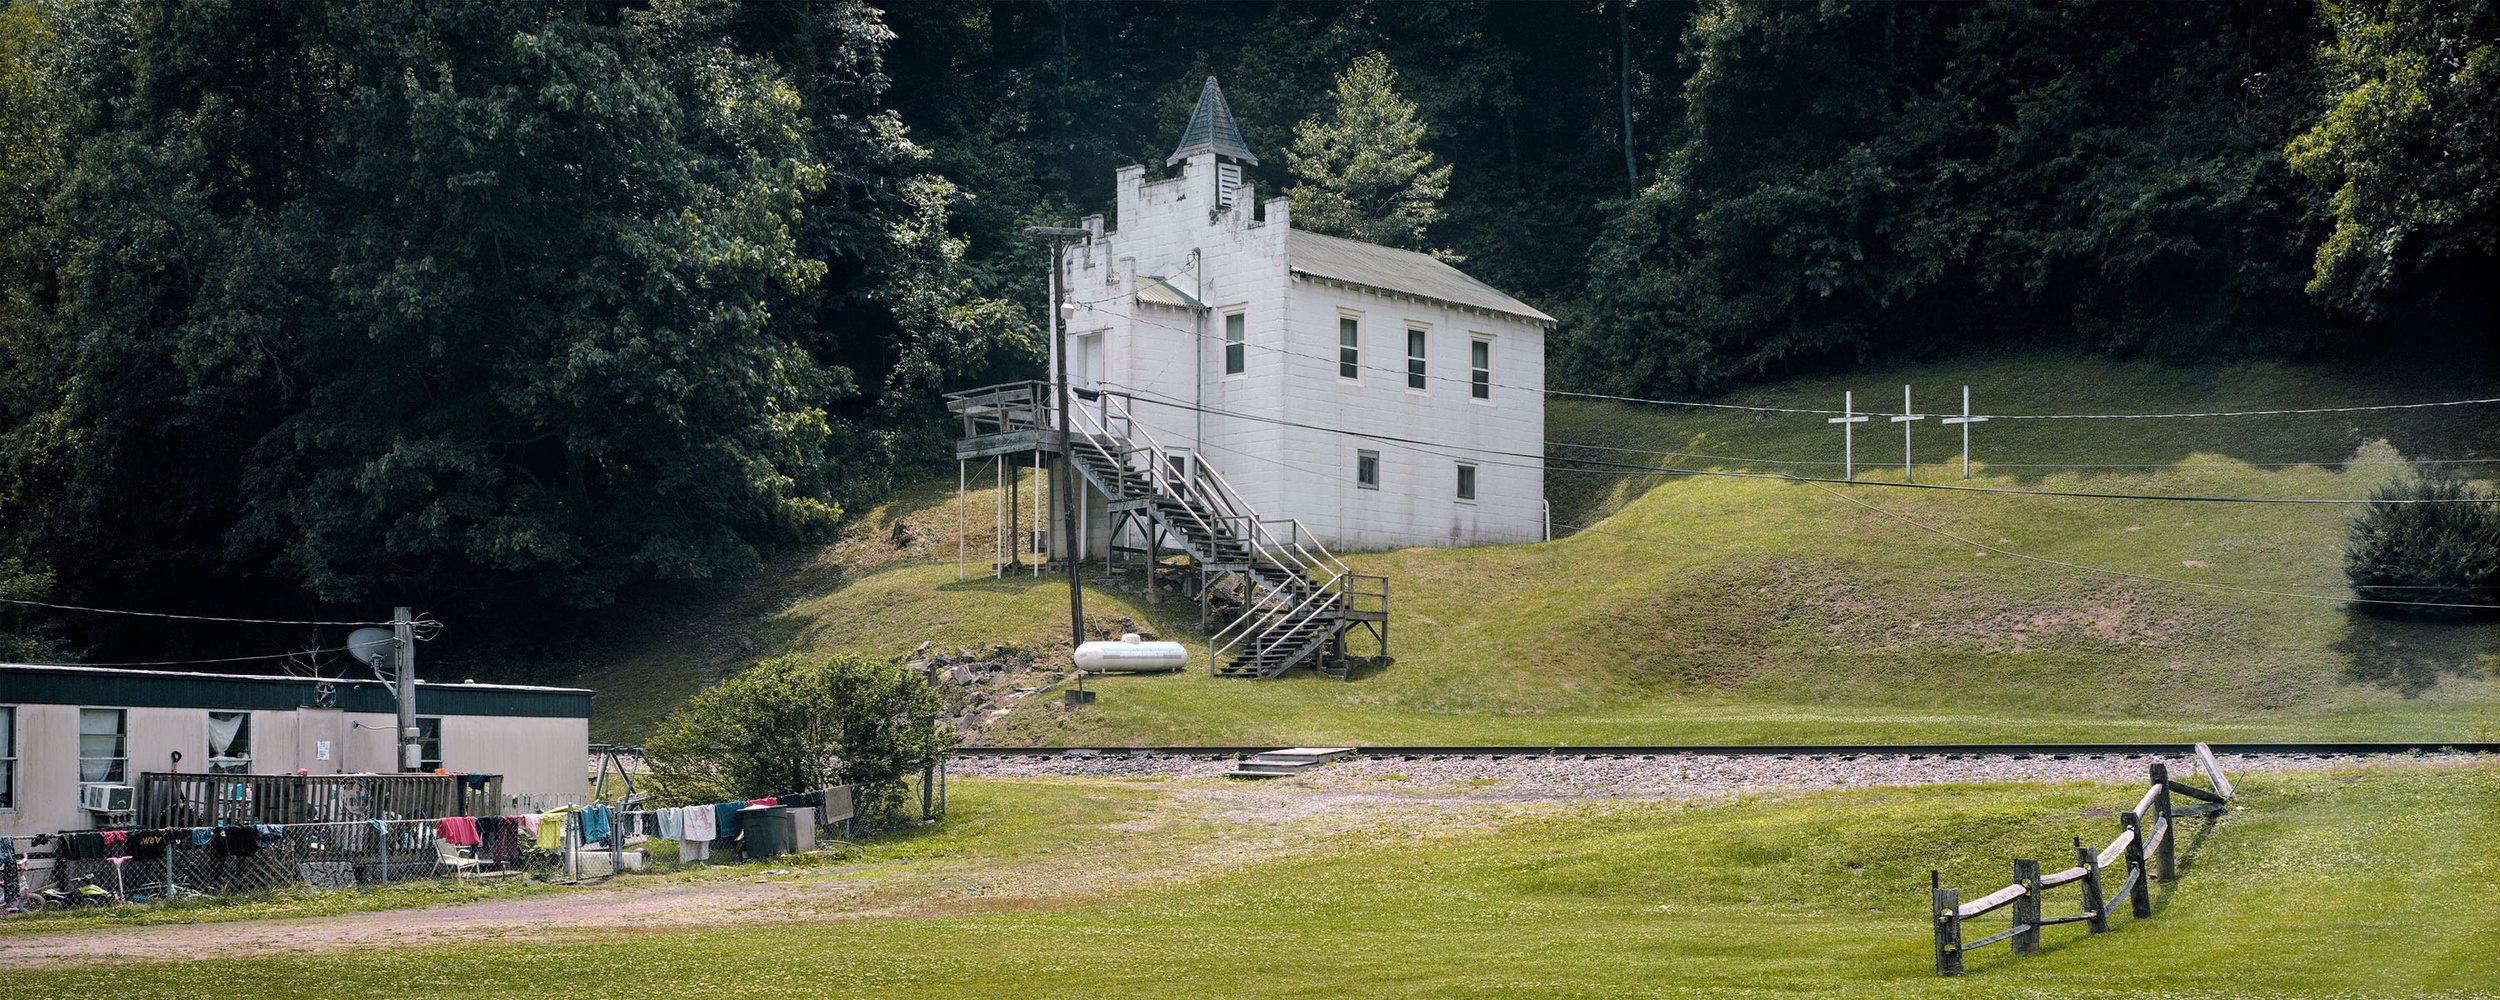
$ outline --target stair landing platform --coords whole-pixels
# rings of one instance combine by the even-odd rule
[[[1289,776],[1351,756],[1356,752],[1352,747],[1297,747],[1264,752],[1237,764],[1235,770],[1226,773],[1225,777],[1245,779],[1263,779]]]

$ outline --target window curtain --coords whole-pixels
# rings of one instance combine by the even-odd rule
[[[211,757],[231,756],[228,751],[234,744],[247,718],[244,713],[224,713],[212,712],[207,715],[207,736]]]
[[[82,709],[80,717],[80,776],[82,781],[111,781],[118,779],[121,761],[123,714],[118,710]]]

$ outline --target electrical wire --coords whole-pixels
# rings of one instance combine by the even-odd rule
[[[190,615],[146,612],[77,606],[19,599],[0,599],[0,603],[102,614],[175,620],[233,623],[302,626],[384,627],[395,625],[397,621],[334,621],[280,620]]]
[[[2447,407],[2500,404],[2500,396],[2465,399],[2393,404],[2185,412],[2112,414],[2008,414],[1974,413],[1966,416],[1991,420],[2143,420],[2327,414],[2410,410]],[[1490,387],[1549,396],[1700,409],[1821,416],[1850,415],[1884,416],[1884,411],[1826,409],[1749,404],[1733,404],[1579,392],[1488,381]],[[1294,351],[1281,347],[1245,342],[1242,346],[1331,365],[1342,365],[1342,359]],[[1131,315],[1130,322],[1189,336],[1225,342],[1219,333],[1203,333]],[[1405,377],[1410,373],[1402,368],[1358,363],[1356,367]],[[1474,385],[1472,374],[1466,379],[1425,373],[1429,380]],[[1921,417],[1964,417],[1960,412],[1906,414]]]
[[[2027,554],[1974,540],[1890,511],[1812,481],[1799,480],[1837,499],[1919,529],[1991,552],[2048,565],[2145,581],[2246,594],[2380,606],[2419,607],[2484,610],[2500,610],[2500,605],[2439,602],[2400,601],[2296,593],[2168,578]]]
[[[208,659],[200,659],[114,662],[106,663],[27,663],[18,665],[45,667],[122,667],[200,665],[243,662],[278,659],[289,659],[294,657],[347,651],[347,646],[329,648],[291,651],[282,653]]]
[[[1456,453],[1521,459],[1541,463],[1559,461],[1614,468],[1636,474],[1675,475],[1785,480],[1881,488],[2071,498],[2213,503],[2308,505],[2396,505],[2500,503],[2500,498],[2305,498],[2135,494],[2080,491],[2027,490],[2007,488],[1807,477],[1777,472],[1749,472],[1638,465],[1597,460],[1512,452],[1359,431],[1299,421],[1242,413],[1185,402],[1154,391],[1107,383],[1131,398],[1174,409],[1414,447],[1453,458]]]

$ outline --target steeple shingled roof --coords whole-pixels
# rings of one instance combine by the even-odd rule
[[[1174,153],[1167,160],[1167,165],[1177,164],[1200,152],[1212,152],[1218,156],[1257,166],[1259,160],[1248,150],[1215,78],[1211,76],[1205,82],[1195,110]]]

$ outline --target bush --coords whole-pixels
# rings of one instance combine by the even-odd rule
[[[666,798],[689,803],[756,798],[850,783],[860,818],[876,823],[899,813],[905,802],[905,778],[941,762],[955,745],[955,734],[937,724],[943,701],[932,683],[903,665],[848,655],[818,660],[791,656],[764,661],[695,696],[689,705],[662,720],[645,747],[646,761]]]
[[[2435,503],[2373,504],[2353,519],[2344,553],[2344,570],[2358,597],[2371,600],[2415,602],[2424,605],[2500,605],[2500,503],[2498,498],[2443,470],[2398,477],[2375,489],[2371,498],[2444,501]],[[2476,609],[2422,606],[2362,605],[2373,612],[2462,618]]]

